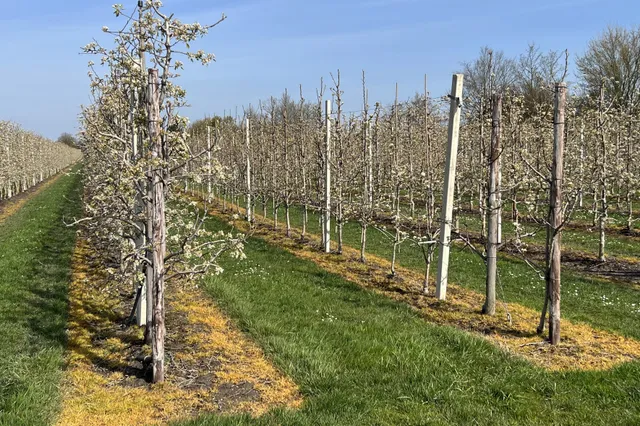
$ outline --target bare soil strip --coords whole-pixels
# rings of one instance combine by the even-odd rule
[[[297,386],[269,362],[260,348],[235,327],[195,285],[174,282],[167,293],[167,331],[166,354],[168,362],[167,380],[164,384],[151,385],[145,376],[149,350],[143,343],[143,327],[125,327],[124,322],[134,301],[125,297],[133,290],[117,283],[109,282],[98,272],[102,269],[99,256],[86,240],[80,237],[75,250],[73,264],[73,279],[69,289],[70,309],[68,337],[67,368],[63,382],[63,408],[58,422],[60,426],[135,425],[159,424],[178,419],[193,417],[202,412],[234,413],[245,412],[257,416],[276,406],[297,408],[302,402]]]
[[[367,264],[359,263],[359,251],[345,245],[342,255],[325,254],[320,251],[320,236],[307,234],[305,242],[301,241],[299,229],[293,229],[292,238],[287,238],[283,230],[274,231],[271,222],[256,214],[256,223],[251,231],[255,235],[287,250],[298,257],[310,260],[330,272],[341,276],[361,286],[408,304],[419,311],[429,321],[443,325],[453,326],[481,336],[513,354],[520,356],[539,366],[552,370],[605,370],[625,362],[640,359],[640,341],[603,330],[596,329],[587,324],[562,320],[562,341],[560,345],[553,346],[534,332],[539,319],[539,312],[515,303],[499,304],[495,316],[482,315],[481,311],[484,298],[480,293],[449,283],[446,301],[439,301],[432,294],[424,296],[421,292],[423,275],[405,268],[397,268],[398,274],[395,278],[389,277],[390,261],[369,254]],[[233,222],[239,230],[250,232],[248,222],[241,220],[234,220],[231,216],[212,206],[208,206],[209,213]],[[245,212],[242,208],[227,203],[233,211]]]

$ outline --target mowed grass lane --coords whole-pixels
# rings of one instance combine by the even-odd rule
[[[80,177],[76,166],[72,173],[63,175],[49,187],[36,194],[18,211],[0,224],[0,425],[12,426],[50,424],[57,412],[59,401],[58,385],[62,369],[67,311],[67,287],[70,280],[70,267],[75,238],[75,229],[64,226],[63,219],[78,216],[80,211]]]
[[[629,363],[607,372],[583,372],[551,373],[507,354],[483,339],[452,328],[429,324],[407,306],[368,291],[260,239],[250,238],[246,246],[247,261],[222,260],[225,271],[221,276],[204,277],[204,285],[215,301],[263,346],[268,356],[300,386],[306,401],[299,411],[276,410],[258,419],[243,415],[227,417],[207,415],[181,425],[236,425],[241,424],[344,425],[480,424],[605,424],[614,419],[617,424],[638,424],[640,420],[640,362]],[[213,219],[216,228],[227,227],[223,222]]]
[[[593,326],[627,336],[640,339],[640,289],[636,286],[613,282],[588,276],[565,269],[562,273],[562,316],[571,320],[584,322]],[[497,292],[498,299],[508,302],[515,302],[536,310],[541,310],[544,297],[544,280],[523,261],[499,255],[498,267],[500,277]],[[451,282],[477,291],[484,295],[485,287],[486,266],[477,254],[458,246],[453,246],[451,252],[449,278]],[[369,227],[367,239],[367,252],[391,261],[393,246],[393,241],[376,229]],[[397,259],[399,265],[424,273],[424,262],[420,247],[407,240],[400,247]],[[344,245],[360,248],[361,229],[359,223],[351,221],[345,224],[343,230]],[[308,232],[320,235],[319,215],[309,211]],[[293,227],[302,228],[302,212],[300,207],[291,207],[291,222]],[[437,252],[431,270],[431,288],[432,292],[437,272]],[[284,208],[279,209],[279,227],[283,230]],[[332,241],[336,241],[335,228],[335,221],[332,217]],[[257,205],[256,213],[262,213],[261,205]],[[640,241],[637,247],[640,254]],[[533,331],[537,324],[532,324]]]

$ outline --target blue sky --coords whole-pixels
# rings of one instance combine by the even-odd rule
[[[428,74],[430,91],[434,96],[444,94],[450,86],[451,74],[459,70],[462,62],[474,59],[484,44],[513,56],[523,53],[529,43],[534,42],[544,50],[569,50],[572,58],[584,52],[588,42],[608,25],[634,26],[639,24],[640,2],[627,0],[482,0],[437,1],[423,0],[339,0],[312,1],[290,0],[167,0],[164,5],[184,22],[214,23],[223,12],[229,17],[196,47],[215,53],[218,61],[206,67],[186,66],[181,83],[187,90],[191,107],[182,113],[193,119],[228,111],[273,95],[278,96],[287,88],[296,96],[301,83],[307,100],[313,100],[321,77],[330,82],[329,73],[341,69],[346,109],[360,109],[360,71],[366,70],[371,102],[391,102],[397,81],[402,99],[422,90],[423,74]],[[0,0],[3,12],[0,17],[2,101],[0,105],[0,119],[17,121],[24,127],[54,139],[63,131],[76,132],[79,106],[88,103],[87,57],[79,54],[80,48],[94,37],[102,37],[101,26],[116,27],[111,5],[118,0],[66,0],[59,2],[44,0]],[[126,0],[125,9],[132,10],[136,0]]]

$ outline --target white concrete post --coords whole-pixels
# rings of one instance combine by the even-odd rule
[[[454,74],[452,80],[450,111],[448,130],[448,143],[443,190],[443,202],[441,216],[440,249],[436,287],[436,297],[440,300],[445,300],[448,280],[448,270],[449,260],[454,197],[455,179],[461,113],[463,81],[463,74]]]
[[[330,143],[331,139],[331,100],[325,100],[325,109],[326,115],[325,120],[326,124],[325,147],[325,198],[324,219],[323,223],[324,229],[324,250],[326,253],[330,253],[330,230],[331,202],[331,167],[330,163],[331,155]]]

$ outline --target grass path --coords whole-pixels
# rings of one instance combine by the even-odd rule
[[[60,377],[66,338],[65,331],[67,315],[67,288],[70,278],[70,265],[76,230],[63,225],[63,217],[77,216],[80,209],[80,180],[77,167],[70,173],[64,173],[44,189],[36,191],[22,203],[21,207],[0,224],[0,425],[32,425],[49,424],[57,412],[59,401],[58,384]]]
[[[2,200],[0,204],[0,223],[17,212],[19,210],[30,200],[43,191],[58,180],[65,173],[64,171],[49,178],[30,188],[23,192],[19,193],[8,199]],[[71,170],[70,168],[65,171]]]
[[[603,372],[549,372],[507,354],[484,340],[453,328],[430,324],[404,304],[366,290],[346,280],[259,238],[250,238],[246,246],[248,259],[244,262],[224,261],[225,274],[204,279],[206,288],[219,305],[262,345],[267,355],[299,384],[306,401],[300,410],[275,410],[258,419],[242,416],[205,416],[182,425],[292,424],[299,425],[525,424],[608,424],[614,417],[617,424],[637,424],[640,420],[640,363],[634,362]],[[214,220],[214,227],[227,227],[224,221]]]
[[[640,290],[637,286],[591,277],[564,269],[562,275],[562,318],[588,323],[594,327],[610,331],[640,340]],[[500,280],[497,290],[498,299],[510,303],[517,303],[535,310],[541,310],[544,294],[544,281],[521,260],[499,255],[498,264]],[[449,281],[483,294],[485,290],[485,281],[486,267],[476,254],[454,245],[451,251]],[[407,242],[402,245],[398,253],[397,262],[401,266],[419,273],[424,272],[424,261],[419,248]],[[392,241],[375,229],[370,229],[368,233],[367,253],[389,260],[392,254]],[[359,249],[361,231],[359,223],[349,222],[344,225],[343,236],[345,245]],[[310,211],[307,230],[311,233],[320,235],[319,215]],[[294,206],[291,210],[291,225],[300,229],[302,222],[301,209]],[[280,213],[280,227],[285,226],[282,222],[284,215],[282,207]],[[436,262],[432,268],[432,283],[435,279]],[[332,241],[336,241],[336,235],[332,232]],[[262,212],[261,207],[255,212]]]
[[[592,327],[587,324],[565,320],[562,321],[562,342],[557,346],[552,346],[534,332],[539,318],[539,312],[516,303],[498,304],[495,316],[481,315],[484,296],[476,291],[450,283],[446,302],[439,301],[431,294],[424,296],[421,288],[423,275],[413,270],[401,267],[397,268],[398,277],[389,277],[390,261],[369,253],[367,265],[359,262],[360,254],[355,248],[344,245],[342,254],[324,254],[321,250],[320,236],[308,233],[305,242],[301,242],[300,230],[296,228],[291,229],[291,237],[287,237],[283,229],[274,232],[272,224],[261,215],[257,215],[252,231],[254,235],[280,247],[300,258],[310,260],[322,268],[361,286],[413,307],[430,322],[443,325],[448,325],[483,336],[495,344],[536,364],[552,370],[593,369],[607,369],[621,363],[640,359],[640,341]],[[230,215],[210,207],[208,212],[231,222],[240,229],[246,231],[250,228],[244,219],[233,220]],[[331,244],[334,251],[337,245]]]
[[[606,371],[552,373],[503,352],[486,341],[450,327],[428,324],[407,305],[370,292],[260,239],[251,238],[246,246],[249,260],[239,263],[225,260],[226,275],[205,278],[206,289],[236,322],[260,343],[268,357],[297,382],[305,400],[300,410],[276,409],[257,419],[244,415],[221,417],[212,414],[184,424],[196,425],[233,424],[351,425],[440,424],[611,424],[640,424],[640,363],[634,362]],[[61,218],[78,215],[80,208],[80,177],[74,173],[62,175],[45,190],[36,193],[24,203],[23,207],[0,223],[0,416],[0,426],[51,424],[59,408],[59,383],[66,339],[67,293],[76,230],[64,226]],[[611,319],[596,315],[596,320],[629,330],[638,323],[635,316],[617,326],[615,307]],[[227,226],[218,220],[213,226]]]

